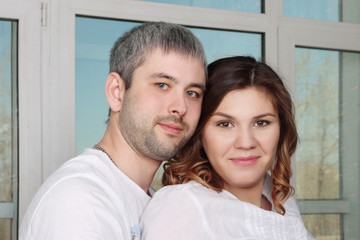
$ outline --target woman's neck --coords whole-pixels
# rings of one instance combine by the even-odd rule
[[[262,196],[263,185],[263,181],[261,181],[255,185],[247,187],[234,186],[232,185],[224,184],[224,189],[230,192],[231,193],[240,200],[246,202],[250,203],[259,207],[260,207],[264,206],[264,210],[265,209],[269,208],[269,203],[271,204],[267,199],[267,198]]]

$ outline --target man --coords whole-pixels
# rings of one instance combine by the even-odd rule
[[[156,171],[162,162],[171,158],[177,153],[193,134],[199,118],[206,79],[206,62],[202,45],[190,31],[180,25],[161,23],[146,23],[133,29],[117,40],[112,49],[110,59],[110,69],[105,88],[106,97],[110,107],[110,115],[107,129],[101,141],[91,149],[86,149],[84,153],[70,160],[55,172],[43,185],[34,198],[23,220],[20,230],[20,239],[52,239],[140,239],[139,219],[150,198],[149,187]]]

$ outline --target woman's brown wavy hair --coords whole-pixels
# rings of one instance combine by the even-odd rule
[[[202,110],[199,123],[193,137],[191,139],[175,158],[171,160],[164,165],[164,174],[162,180],[163,186],[168,185],[185,183],[191,180],[196,181],[207,187],[216,191],[221,191],[223,188],[223,180],[214,170],[209,162],[204,151],[200,146],[200,139],[201,133],[205,125],[217,108],[226,94],[234,90],[243,89],[252,87],[265,90],[272,100],[273,105],[278,111],[280,122],[280,136],[273,166],[271,168],[272,181],[273,185],[271,195],[275,210],[281,214],[285,214],[285,209],[282,204],[291,196],[294,194],[294,189],[290,184],[290,179],[292,175],[291,164],[290,158],[295,151],[298,139],[294,116],[294,109],[290,94],[286,89],[281,79],[267,64],[257,61],[251,57],[243,57],[239,56],[220,59],[210,64],[208,68],[209,79],[206,92],[204,96]]]

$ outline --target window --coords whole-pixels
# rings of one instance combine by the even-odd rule
[[[12,221],[21,220],[25,210],[37,189],[48,176],[63,163],[100,139],[106,127],[104,122],[107,118],[107,105],[103,91],[108,69],[107,63],[110,47],[117,37],[133,25],[146,21],[167,21],[184,25],[196,34],[204,44],[209,63],[217,58],[237,54],[247,54],[263,58],[280,73],[291,92],[297,108],[297,117],[301,142],[293,162],[294,176],[292,180],[297,190],[298,204],[308,229],[320,239],[360,239],[359,189],[360,159],[358,148],[360,143],[359,116],[359,79],[360,27],[359,0],[281,1],[221,1],[118,1],[56,0],[50,1],[28,0],[0,1],[0,17],[2,22],[17,23],[17,35],[11,35],[13,40],[18,38],[16,69],[17,85],[12,85],[11,91],[12,101],[11,110],[13,131],[11,137],[12,144],[11,163],[15,170],[11,174],[18,174],[18,205],[14,199],[0,203],[0,225],[8,229],[14,226]],[[326,128],[326,136],[321,143],[313,144],[314,131],[325,134]],[[89,120],[89,113],[85,105],[90,105],[94,113]],[[4,34],[6,28],[1,28],[0,34]],[[11,214],[7,204],[12,204]],[[314,101],[309,108],[303,107]],[[0,44],[2,49],[4,42],[1,38]],[[325,153],[327,157],[318,157]],[[6,171],[2,168],[1,175]]]
[[[17,225],[17,204],[18,174],[17,170],[18,160],[18,127],[17,123],[18,119],[17,112],[17,29],[17,21],[0,20],[0,95],[0,238],[5,240],[16,239]]]
[[[41,117],[40,76],[40,12],[39,4],[31,1],[4,1],[0,2],[0,133],[0,239],[9,240],[17,240],[18,223],[35,192],[40,185],[42,176],[41,159],[41,127],[42,121]]]
[[[299,21],[287,18],[287,23],[279,27],[279,44],[283,47],[279,48],[279,68],[287,79],[294,79],[288,83],[295,99],[297,123],[300,141],[293,164],[295,172],[296,198],[305,224],[310,232],[318,239],[356,239],[360,237],[358,226],[360,219],[360,214],[357,210],[359,203],[359,143],[360,129],[358,124],[359,120],[359,94],[358,90],[360,75],[359,71],[360,59],[360,47],[357,40],[360,36],[359,26],[345,23],[334,23],[330,25],[341,25],[344,31],[340,32],[334,27],[328,28],[329,22],[312,22],[314,25],[309,25],[308,21]]]
[[[295,51],[296,67],[296,106],[297,124],[300,137],[300,145],[296,153],[296,168],[297,198],[308,202],[307,213],[304,217],[304,223],[316,238],[340,239],[345,236],[349,236],[355,229],[349,229],[345,232],[342,226],[349,226],[355,222],[359,222],[359,212],[349,207],[358,205],[358,188],[359,176],[353,168],[359,166],[357,155],[358,144],[353,143],[354,138],[353,133],[360,130],[358,124],[353,124],[359,122],[359,110],[357,104],[357,98],[360,75],[358,69],[360,65],[360,54],[335,50],[313,49],[297,47]],[[338,205],[343,204],[348,207],[344,209]],[[326,214],[315,214],[326,210]],[[319,203],[323,210],[319,212]]]
[[[283,0],[283,12],[285,16],[322,20],[331,21],[345,22],[354,23],[360,23],[359,10],[360,12],[360,2],[356,0],[320,0],[316,1],[306,0],[301,1],[287,0]]]

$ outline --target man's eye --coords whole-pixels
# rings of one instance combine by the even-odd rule
[[[228,128],[233,127],[233,124],[230,122],[220,122],[216,125],[224,128]]]
[[[169,87],[167,84],[163,83],[156,83],[156,86],[161,89],[168,89]]]
[[[261,126],[259,127],[264,126],[265,126],[269,124],[269,122],[268,121],[260,120],[258,121],[257,121],[253,124],[256,126]]]
[[[198,98],[199,96],[199,94],[197,92],[193,91],[187,91],[187,95],[193,98]]]

